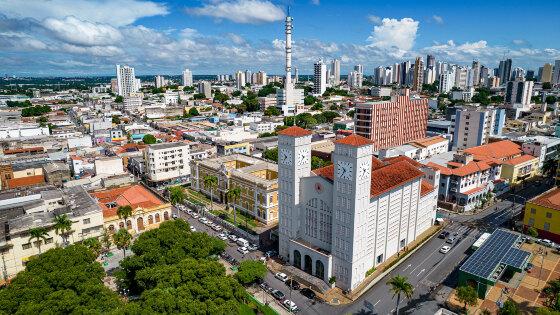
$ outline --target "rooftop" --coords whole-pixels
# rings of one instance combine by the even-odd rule
[[[553,209],[560,211],[560,188],[555,188],[545,192],[545,193],[530,200],[531,203],[545,207]]]
[[[416,145],[422,147],[427,147],[435,144],[447,142],[449,141],[443,137],[439,136],[433,136],[435,137],[430,137],[417,140],[414,141],[410,144]]]
[[[513,166],[525,163],[526,162],[532,161],[537,159],[536,157],[529,155],[521,155],[521,156],[511,159],[505,162],[504,163],[504,164],[513,165]]]
[[[129,186],[110,189],[97,191],[91,193],[92,197],[97,199],[98,204],[102,208],[104,217],[109,217],[116,216],[118,207],[123,206],[130,205],[134,210],[139,207],[147,209],[162,205],[165,203],[154,194],[144,187],[138,184]]]
[[[288,128],[287,128],[277,133],[280,135],[295,137],[309,136],[313,133],[310,131],[297,126],[293,126]]]
[[[509,140],[503,140],[496,142],[490,143],[483,145],[466,149],[465,148],[464,152],[474,155],[476,160],[484,160],[489,158],[493,158],[501,160],[506,160],[514,156],[523,153],[519,145]]]
[[[155,150],[166,149],[182,147],[188,145],[188,144],[181,142],[164,142],[166,143],[161,143],[149,145],[148,148],[151,150]]]

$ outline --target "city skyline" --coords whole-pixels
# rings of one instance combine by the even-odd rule
[[[560,58],[560,48],[550,41],[560,27],[559,9],[545,4],[520,4],[512,7],[502,0],[487,4],[480,1],[464,4],[434,3],[428,6],[402,1],[386,4],[371,3],[364,1],[277,1],[255,0],[203,1],[184,4],[174,1],[143,1],[135,0],[101,1],[34,0],[23,3],[13,0],[0,0],[0,57],[3,61],[2,74],[25,76],[59,76],[112,75],[116,63],[134,66],[138,75],[160,74],[177,76],[186,68],[191,69],[194,75],[233,73],[238,69],[262,70],[271,74],[282,74],[284,69],[284,20],[286,7],[291,5],[294,21],[293,64],[302,75],[312,74],[314,62],[322,57],[325,61],[335,58],[341,59],[341,75],[345,75],[357,64],[364,65],[364,73],[371,76],[376,66],[384,66],[433,54],[437,60],[467,65],[475,59],[493,69],[504,57],[513,59],[513,66],[537,71],[540,66]],[[532,12],[547,12],[549,17],[534,25],[526,18]]]

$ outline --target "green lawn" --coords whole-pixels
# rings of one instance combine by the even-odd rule
[[[238,210],[236,216],[236,225],[239,227],[245,227],[245,226],[247,222],[247,227],[251,227],[253,228],[257,226],[257,220],[245,214],[241,211]],[[233,224],[234,223],[233,216],[233,211],[232,209],[232,213],[220,210],[212,210],[211,213]]]
[[[273,309],[270,306],[262,304],[251,295],[247,293],[248,303],[246,304],[242,304],[240,308],[240,314],[245,315],[263,314],[266,315],[278,315],[278,313]]]

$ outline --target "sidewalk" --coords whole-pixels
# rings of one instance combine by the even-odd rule
[[[284,315],[288,315],[290,314],[275,298],[258,287],[249,287],[251,288],[247,288],[247,293],[248,292],[258,301],[263,305],[267,305],[273,309],[279,314]]]

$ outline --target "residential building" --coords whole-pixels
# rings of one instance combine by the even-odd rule
[[[136,184],[121,187],[98,190],[91,192],[91,196],[97,200],[98,206],[102,209],[104,227],[112,234],[122,228],[125,228],[125,219],[120,217],[117,213],[118,207],[130,206],[132,209],[132,214],[126,220],[126,229],[134,235],[150,229],[157,228],[160,223],[171,219],[172,209],[171,204],[163,200],[144,186]]]
[[[547,82],[551,83],[552,82],[553,70],[553,65],[549,63],[545,63],[542,68],[542,72],[540,78],[539,77],[540,82],[544,83]]]
[[[556,84],[556,85],[560,84],[560,60],[555,60],[554,69],[552,79],[552,84]]]
[[[48,127],[42,127],[38,124],[32,123],[4,123],[0,125],[0,139],[6,139],[15,140],[27,138],[32,138],[36,137],[49,136],[50,132]]]
[[[125,65],[121,66],[122,65],[116,65],[117,87],[117,94],[123,96],[127,96],[132,93],[136,93],[140,88],[138,81],[135,76],[134,68]]]
[[[267,83],[267,76],[266,72],[262,71],[259,71],[253,75],[256,75],[256,80],[253,80],[253,83],[257,85],[266,85]]]
[[[455,73],[453,72],[443,72],[439,77],[439,88],[438,88],[441,93],[447,93],[451,91],[455,84]]]
[[[517,78],[513,81],[508,81],[506,87],[505,100],[505,104],[506,104],[513,108],[519,108],[523,110],[529,110],[532,103],[531,99],[533,92],[534,81],[527,81],[523,78]]]
[[[276,164],[261,159],[239,154],[234,154],[211,159],[192,161],[190,166],[192,175],[191,180],[191,188],[201,192],[208,196],[212,193],[212,197],[225,204],[227,197],[227,191],[234,188],[239,188],[241,191],[241,196],[236,201],[228,200],[231,205],[235,204],[236,210],[249,215],[265,225],[273,225],[277,223],[278,219],[278,168]],[[211,192],[209,187],[205,187],[204,178],[207,176],[216,176],[218,179],[218,185]]]
[[[245,86],[246,82],[246,78],[245,73],[241,71],[237,71],[235,74],[235,78],[236,86],[237,90],[243,90]]]
[[[122,109],[128,112],[137,112],[141,109],[143,104],[143,100],[142,96],[138,95],[134,95],[132,96],[128,96],[124,97]]]
[[[370,90],[370,94],[371,96],[380,97],[387,97],[391,96],[392,88],[390,87],[386,87],[372,86]]]
[[[189,86],[187,87],[193,86],[193,75],[191,70],[187,69],[185,69],[182,73],[182,85],[186,87]]]
[[[560,244],[560,188],[556,187],[528,201],[525,206],[523,222],[525,231],[531,227],[537,229],[538,237],[542,239],[547,239]]]
[[[501,177],[506,180],[511,184],[515,185],[520,184],[525,180],[536,176],[539,170],[539,158],[527,154],[509,160],[504,162],[502,166]]]
[[[511,59],[508,59],[500,61],[498,69],[498,73],[497,75],[499,78],[501,83],[507,82],[511,80],[512,61]]]
[[[338,86],[340,83],[340,60],[338,59],[333,59],[331,63],[331,73],[333,77],[333,86]]]
[[[477,146],[488,143],[489,137],[493,135],[500,135],[505,121],[505,110],[488,107],[461,106],[457,108],[454,117],[452,115],[452,147],[455,149],[464,149]]]
[[[414,65],[414,69],[412,86],[412,90],[415,91],[420,92],[422,89],[422,85],[424,81],[423,77],[424,73],[424,66],[423,61],[421,57],[417,57]]]
[[[94,162],[94,171],[97,176],[102,175],[119,175],[125,173],[123,166],[123,161],[121,157],[116,156],[114,157],[110,157],[96,158]]]
[[[408,90],[401,96],[394,96],[391,101],[360,103],[356,103],[354,116],[356,133],[373,141],[374,150],[377,150],[401,145],[416,140],[426,137],[428,113],[428,99],[409,99]]]
[[[539,159],[539,169],[543,169],[543,167],[546,163],[550,161],[554,161],[558,159],[560,151],[560,138],[547,136],[526,136],[528,137],[523,137],[522,141],[521,148],[525,154],[531,155]]]
[[[324,64],[322,60],[318,60],[314,65],[314,77],[313,94],[320,95],[321,95],[325,92],[326,88],[327,80],[326,65]]]
[[[156,75],[154,81],[156,89],[157,88],[161,88],[167,85],[167,81],[164,77],[160,75]]]
[[[240,154],[250,155],[251,151],[251,146],[249,142],[219,142],[216,144],[217,150],[217,154],[221,156],[221,155],[225,155]]]
[[[477,86],[480,84],[481,78],[481,67],[480,62],[475,60],[472,64],[472,75],[473,81],[472,79],[473,86]]]
[[[283,126],[283,122],[266,122],[260,121],[262,122],[251,122],[249,126],[250,129],[256,132],[260,133],[269,132],[274,132],[278,126]]]
[[[144,152],[144,156],[146,163],[146,175],[149,182],[156,185],[170,181],[185,181],[190,174],[189,161],[189,145],[182,142],[173,142],[171,143],[163,143],[150,145]]]
[[[71,188],[60,189],[48,186],[34,188],[14,189],[0,193],[0,223],[3,227],[0,231],[0,252],[2,256],[0,282],[4,282],[24,269],[28,261],[37,255],[50,249],[60,246],[64,243],[71,244],[82,241],[88,238],[100,236],[103,229],[103,220],[102,211],[95,201],[86,191],[83,187],[79,186]],[[55,215],[67,215],[72,222],[71,231],[67,238],[64,238],[53,230]],[[42,239],[36,240],[30,239],[29,231],[34,228],[45,228],[48,234]]]
[[[455,80],[454,87],[456,87],[462,90],[466,90],[468,85],[468,68],[464,67],[457,67],[454,72],[455,74]]]
[[[278,101],[275,94],[263,97],[258,97],[258,101],[260,106],[261,111],[263,111],[267,108],[272,106],[273,107],[277,107],[277,101]]]
[[[43,165],[43,171],[45,178],[46,182],[51,185],[59,187],[62,187],[65,182],[71,180],[70,168],[68,164],[64,163],[54,162]]]
[[[278,172],[279,213],[279,255],[290,262],[292,266],[318,278],[326,285],[331,277],[336,277],[336,287],[349,291],[357,288],[366,277],[368,271],[378,266],[407,246],[435,223],[436,209],[436,190],[428,181],[421,179],[426,174],[420,170],[421,165],[405,157],[394,158],[389,161],[381,161],[373,156],[373,141],[354,134],[336,141],[332,157],[333,165],[311,171],[311,132],[298,127],[291,127],[279,132],[278,138],[279,155]]]
[[[209,99],[212,98],[211,83],[207,81],[198,81],[198,93],[200,94],[204,94],[205,98]]]

